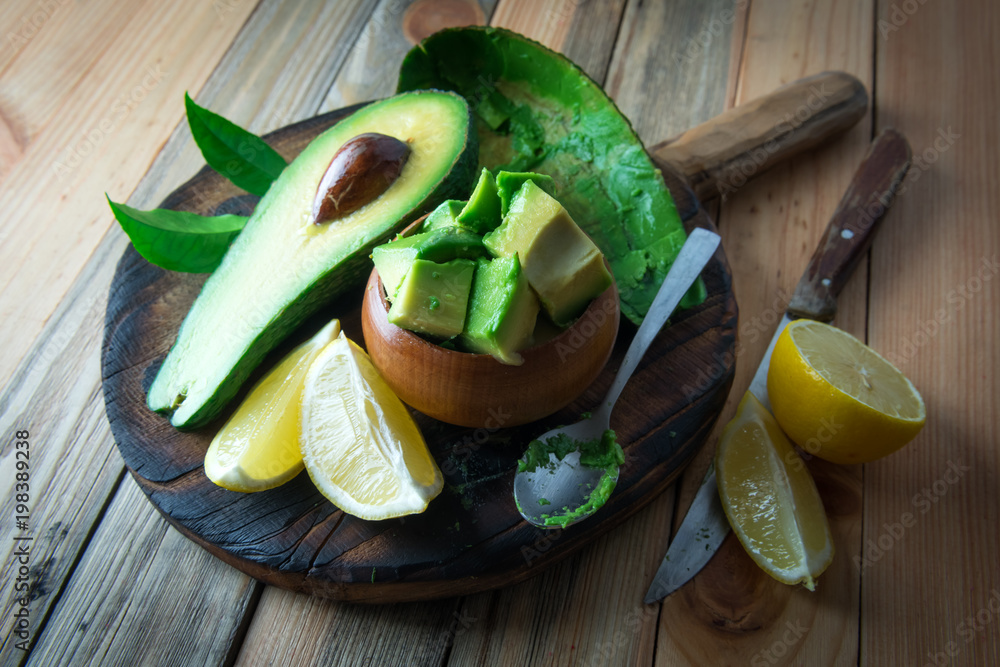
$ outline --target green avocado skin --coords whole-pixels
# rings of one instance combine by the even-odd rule
[[[428,183],[402,216],[395,220],[379,220],[377,231],[365,230],[372,238],[347,249],[344,256],[320,270],[305,289],[289,296],[265,327],[251,340],[246,341],[238,360],[218,383],[196,401],[182,400],[183,390],[199,369],[174,370],[184,365],[180,358],[184,353],[176,344],[160,368],[147,397],[147,405],[154,411],[171,416],[172,425],[180,429],[193,429],[206,424],[216,418],[237,393],[266,355],[308,318],[342,294],[362,283],[371,269],[370,254],[373,248],[391,238],[407,225],[449,198],[466,196],[473,184],[478,173],[477,163],[478,145],[472,126],[471,111],[464,124],[466,135],[462,150],[455,156],[445,176],[437,182]],[[361,109],[367,113],[376,112],[375,105],[384,105],[387,125],[392,126],[392,97]],[[258,207],[265,214],[270,198],[278,195],[269,191]],[[195,333],[188,339],[194,344],[214,344]],[[177,341],[185,337],[184,326],[196,326],[188,322],[189,316],[182,325]],[[351,116],[325,131],[324,136],[349,120]],[[280,176],[270,190],[275,191],[283,187]],[[247,293],[245,305],[253,306],[253,293]],[[448,131],[461,131],[462,124],[447,127]],[[257,269],[264,272],[275,269],[271,266],[261,266]],[[439,96],[441,91],[425,91]]]
[[[625,316],[640,323],[687,235],[668,189],[627,119],[595,82],[564,56],[509,30],[486,27],[446,29],[427,38],[408,53],[402,64],[398,84],[399,92],[431,88],[454,90],[464,96],[474,110],[480,146],[479,164],[493,171],[532,171],[553,176],[557,188],[556,197],[608,258],[615,276]],[[681,304],[690,307],[705,299],[705,286],[699,280]]]

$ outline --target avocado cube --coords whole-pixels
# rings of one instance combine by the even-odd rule
[[[465,201],[449,199],[445,201],[432,211],[424,221],[420,228],[420,232],[427,232],[448,227],[460,226],[457,217],[466,205]]]
[[[491,260],[483,258],[478,260],[470,297],[465,329],[460,339],[465,347],[474,352],[491,355],[503,364],[520,365],[524,360],[518,352],[530,346],[540,305],[522,270],[517,255]]]
[[[480,234],[489,233],[501,224],[501,201],[498,193],[496,181],[488,169],[483,168],[476,186],[468,202],[457,218],[459,223],[469,229]]]
[[[474,259],[487,255],[481,236],[459,227],[446,227],[406,237],[401,237],[375,248],[372,253],[372,258],[386,291],[388,301],[393,301],[404,279],[415,260],[422,259],[442,263],[455,259]]]
[[[555,194],[554,179],[549,175],[530,172],[515,172],[499,171],[496,180],[498,192],[501,202],[501,214],[506,216],[511,203],[516,195],[526,182],[531,181],[549,194]]]
[[[583,312],[590,301],[610,286],[613,281],[599,249],[577,225],[563,206],[529,179],[519,190],[502,225],[495,231],[484,238],[484,244],[497,257],[518,256],[524,273],[551,319],[559,326],[566,326]]]
[[[388,312],[388,320],[395,325],[419,333],[442,338],[451,338],[461,333],[464,327],[469,296],[476,263],[468,259],[457,259],[442,263],[417,258],[412,264],[404,279]]]

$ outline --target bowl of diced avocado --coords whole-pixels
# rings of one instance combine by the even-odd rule
[[[500,428],[531,422],[554,413],[577,398],[598,376],[611,354],[620,318],[618,293],[603,254],[555,198],[552,178],[539,174],[501,171],[495,175],[484,168],[468,201],[447,200],[392,241],[373,249],[374,267],[367,286],[362,309],[363,335],[373,363],[400,398],[421,412],[445,422],[472,427]]]

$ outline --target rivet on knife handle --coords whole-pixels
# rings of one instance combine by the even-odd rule
[[[907,140],[893,129],[886,129],[876,138],[835,211],[826,231],[826,237],[818,246],[788,306],[788,311],[794,316],[826,321],[832,320],[836,312],[836,298],[854,269],[869,247],[881,218],[890,205],[910,165],[911,152]]]

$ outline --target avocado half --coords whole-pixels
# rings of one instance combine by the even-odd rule
[[[687,235],[665,182],[629,123],[605,92],[569,59],[510,30],[479,26],[449,29],[435,33],[409,51],[402,64],[397,89],[401,91],[429,88],[453,90],[465,96],[475,111],[480,165],[493,171],[536,172],[554,177],[556,198],[599,247],[611,265],[620,294],[622,313],[637,324],[643,319]],[[705,298],[705,287],[699,280],[680,305],[693,306]]]
[[[464,198],[472,188],[477,172],[477,142],[468,105],[462,97],[450,92],[427,90],[395,96],[362,108],[314,139],[271,186],[214,273],[207,280],[184,322],[148,393],[147,402],[151,410],[170,415],[173,426],[190,429],[207,423],[229,402],[267,353],[319,308],[361,281],[371,268],[370,250],[449,197]],[[381,196],[361,208],[329,224],[315,225],[311,214],[316,190],[334,155],[347,141],[363,133],[381,133],[408,143],[411,152],[397,179]]]

